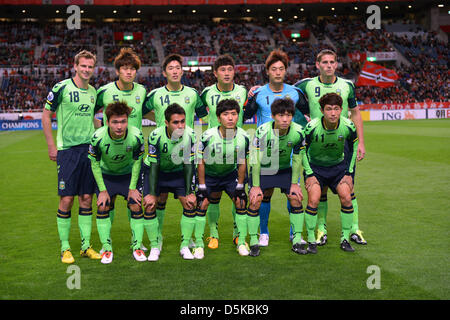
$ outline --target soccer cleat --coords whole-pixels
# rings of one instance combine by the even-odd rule
[[[350,239],[356,243],[359,244],[363,245],[367,245],[367,241],[363,238],[362,233],[364,233],[360,230],[357,230],[356,233],[354,233],[352,234]]]
[[[107,264],[111,263],[113,259],[113,255],[112,251],[104,251],[102,255],[101,263],[103,264]]]
[[[341,243],[340,248],[345,251],[348,252],[353,252],[355,251],[350,244],[345,238]]]
[[[62,263],[71,264],[75,261],[72,254],[69,249],[67,249],[61,253],[61,259]]]
[[[183,259],[188,260],[193,260],[194,258],[193,254],[191,252],[188,247],[183,247],[180,251],[180,255],[181,255]]]
[[[147,259],[147,257],[146,257],[144,252],[140,249],[137,249],[133,251],[133,257],[134,257],[136,261],[140,261],[140,262],[148,260]]]
[[[214,237],[210,237],[206,239],[209,240],[208,247],[211,249],[217,249],[218,247],[218,239]]]
[[[241,245],[238,248],[239,255],[243,256],[247,256],[249,255],[249,251],[247,247],[247,245],[243,245],[245,244]]]
[[[89,248],[83,251],[84,250],[80,250],[80,253],[81,257],[87,257],[91,259],[98,260],[102,258],[101,254],[97,253],[95,250],[90,247]]]
[[[307,249],[306,248],[306,244],[304,243],[295,243],[292,247],[292,251],[293,251],[298,254],[303,254],[303,255],[308,253]]]
[[[324,232],[320,230],[317,231],[316,244],[318,244],[320,246],[327,244],[327,234]]]
[[[317,249],[317,243],[314,243],[308,242],[307,252],[309,253],[316,254],[318,252]]]
[[[259,239],[259,246],[265,247],[268,246],[269,242],[269,235],[267,234],[260,234]]]
[[[148,261],[155,261],[159,260],[160,253],[160,249],[156,248],[152,248],[148,257]]]
[[[195,248],[193,252],[193,255],[195,259],[203,259],[204,257],[204,248],[200,247],[196,248]]]
[[[249,255],[255,257],[260,255],[260,249],[258,244],[251,246],[250,247],[250,251]]]

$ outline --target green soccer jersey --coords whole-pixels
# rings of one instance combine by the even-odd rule
[[[333,166],[341,163],[344,159],[344,151],[345,141],[347,140],[350,147],[350,151],[353,155],[348,170],[349,172],[353,172],[354,163],[356,158],[356,152],[358,141],[356,130],[356,128],[351,120],[343,117],[339,118],[339,123],[335,129],[325,129],[323,118],[324,117],[311,120],[304,129],[306,144],[306,152],[305,154],[307,162],[306,164],[304,160],[304,166],[307,174],[311,173],[310,169],[307,168],[309,163],[320,166],[327,167]]]
[[[156,126],[159,127],[165,126],[165,119],[164,112],[170,104],[176,103],[183,107],[186,113],[186,126],[193,127],[194,125],[194,113],[200,118],[207,116],[207,111],[197,91],[190,87],[183,85],[180,91],[171,91],[165,86],[153,90],[148,94],[144,104],[147,109],[155,111],[155,116]]]
[[[342,116],[348,118],[348,110],[356,107],[357,103],[353,84],[351,81],[338,77],[337,76],[335,82],[329,84],[321,82],[320,78],[318,75],[317,77],[304,79],[296,83],[295,86],[301,89],[307,97],[309,106],[310,118],[315,119],[323,116],[319,102],[320,98],[327,93],[336,93],[340,95],[343,100],[342,111]]]
[[[95,101],[96,103],[96,91],[94,87],[89,85],[88,89],[78,88],[72,78],[61,81],[56,84],[49,93],[46,100],[45,109],[56,113],[56,117],[58,126],[56,142],[58,150],[62,150],[67,149],[73,146],[84,144],[89,144],[92,135],[95,129],[93,124]]]
[[[208,106],[208,113],[209,117],[208,122],[208,128],[216,127],[220,125],[220,124],[216,115],[216,108],[218,104],[221,100],[230,99],[236,100],[239,103],[240,109],[239,117],[237,125],[238,127],[242,127],[243,121],[243,107],[247,98],[247,92],[246,88],[242,86],[237,84],[233,84],[233,89],[230,91],[220,91],[216,83],[204,89],[201,94],[201,98],[204,105]]]
[[[145,87],[137,83],[133,83],[133,88],[130,90],[120,90],[117,85],[116,81],[107,84],[101,87],[97,91],[97,100],[95,110],[96,112],[103,108],[103,122],[105,126],[107,123],[106,108],[110,103],[119,102],[117,101],[125,102],[132,110],[132,111],[128,119],[128,124],[136,127],[142,131],[142,117],[150,111],[143,105],[146,97],[146,91]]]
[[[233,137],[234,138],[227,139],[223,138],[218,126],[205,131],[202,135],[198,150],[198,158],[204,160],[205,164],[205,174],[210,176],[221,177],[225,176],[233,171],[237,169],[238,164],[244,164],[249,154],[249,136],[243,129],[237,128]]]
[[[292,122],[286,134],[281,136],[280,137],[274,128],[275,121],[271,121],[263,124],[257,128],[253,144],[260,153],[259,161],[260,161],[261,168],[266,168],[276,166],[280,170],[291,167],[291,155],[298,156],[304,147],[304,141],[303,127],[296,123]]]
[[[165,172],[177,172],[183,170],[183,165],[191,163],[194,161],[196,140],[194,132],[192,128],[186,126],[186,127],[181,137],[174,132],[169,139],[166,125],[155,129],[149,134],[148,143],[148,154],[144,161],[144,163],[148,166],[152,163],[159,163],[159,170]]]
[[[132,126],[129,126],[124,137],[119,139],[113,139],[110,135],[108,126],[105,126],[96,130],[92,137],[89,152],[89,157],[91,160],[100,162],[100,166],[102,173],[112,175],[122,175],[131,173],[135,162],[141,159],[145,151],[144,137],[140,129]]]

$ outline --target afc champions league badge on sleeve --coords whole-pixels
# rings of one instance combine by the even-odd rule
[[[54,95],[52,91],[51,90],[48,94],[47,99],[48,101],[52,102],[54,98]]]

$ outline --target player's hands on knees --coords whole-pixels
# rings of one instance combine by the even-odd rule
[[[291,186],[288,197],[291,199],[296,200],[299,202],[300,202],[303,200],[303,196],[301,187],[298,184],[294,183],[295,184],[291,184]]]
[[[110,197],[107,191],[108,190],[105,190],[100,192],[97,198],[97,206],[100,207],[105,207],[109,206],[109,205],[111,201]]]
[[[186,196],[186,204],[189,210],[192,210],[196,208],[196,197],[194,193],[192,193]]]
[[[308,177],[305,181],[305,187],[307,191],[311,191],[309,190],[316,184],[320,185],[316,177],[315,176],[312,176]]]
[[[54,146],[48,146],[48,151],[49,159],[53,161],[56,161],[57,159],[57,152],[58,152],[56,147]]]
[[[250,204],[253,205],[261,201],[262,201],[263,195],[263,193],[260,187],[253,187],[250,189],[249,196]]]
[[[246,194],[245,190],[244,185],[241,185],[239,183],[235,190],[233,196],[233,200],[235,203],[237,208],[243,209],[241,208],[246,208],[248,200],[247,194]]]
[[[155,208],[157,200],[157,198],[155,195],[147,194],[144,198],[143,205],[145,209],[146,212],[153,212]]]
[[[127,200],[130,201],[130,199],[135,200],[133,201],[139,204],[140,204],[142,199],[141,193],[136,189],[129,189]]]

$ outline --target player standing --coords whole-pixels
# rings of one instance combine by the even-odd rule
[[[245,244],[245,240],[247,232],[247,209],[246,211],[247,197],[244,187],[246,182],[247,170],[247,160],[249,152],[249,138],[246,132],[237,126],[240,112],[240,108],[239,104],[236,100],[228,99],[220,101],[215,109],[220,125],[209,129],[202,134],[199,150],[198,177],[198,187],[197,200],[199,203],[198,212],[204,214],[213,199],[219,198],[224,190],[232,200],[236,208],[235,224],[237,229],[236,237],[239,237],[237,245],[240,256],[250,254]],[[200,234],[196,235],[196,247],[203,247],[203,242],[201,239]]]
[[[185,125],[191,128],[194,128],[194,113],[200,118],[207,116],[207,111],[197,91],[193,88],[186,86],[181,83],[183,72],[182,66],[183,62],[183,58],[177,54],[171,54],[164,58],[162,66],[162,74],[167,80],[167,85],[153,90],[148,94],[144,104],[149,110],[153,110],[155,114],[156,127],[166,127],[165,111],[171,104],[176,103],[185,110]],[[162,230],[164,218],[167,198],[163,194],[158,200],[156,213],[159,223],[159,229]],[[161,232],[158,239],[162,240]]]
[[[301,89],[307,96],[309,104],[309,113],[311,120],[322,117],[321,107],[318,100],[325,94],[333,92],[338,94],[343,98],[342,111],[342,116],[348,118],[348,112],[350,111],[350,117],[354,124],[358,133],[359,141],[357,152],[357,160],[359,161],[363,159],[365,155],[365,150],[363,130],[363,123],[359,107],[357,104],[354,90],[354,86],[352,82],[336,76],[335,72],[338,66],[337,57],[336,53],[331,50],[326,49],[318,53],[316,60],[316,67],[320,72],[319,76],[304,79],[296,83],[295,86]],[[318,209],[318,225],[317,240],[320,245],[325,245],[327,241],[326,219],[328,207],[327,196],[327,188],[324,187]],[[362,232],[359,228],[358,213],[358,204],[352,188],[352,202],[354,210],[353,221],[351,233],[351,239],[359,244],[367,244],[366,240],[362,237]],[[351,156],[347,145],[345,154],[348,162]],[[353,177],[355,171],[353,170]]]
[[[94,110],[96,98],[96,89],[90,85],[89,81],[93,74],[96,61],[96,56],[89,51],[83,50],[76,55],[74,61],[75,77],[58,82],[48,94],[42,117],[43,130],[48,147],[49,160],[56,161],[58,170],[58,194],[60,198],[57,215],[57,225],[61,246],[61,259],[63,263],[73,263],[74,259],[70,249],[69,238],[71,222],[71,211],[75,196],[78,195],[79,207],[79,213],[78,222],[81,239],[81,255],[93,259],[101,259],[100,254],[94,251],[91,247],[90,241],[92,225],[92,196],[94,192],[95,183],[90,166],[90,162],[87,157],[90,139],[94,131]],[[58,127],[55,145],[52,133],[51,119],[55,111]]]
[[[148,143],[148,155],[144,161],[145,168],[144,189],[144,204],[145,210],[144,217],[147,223],[146,229],[152,248],[148,260],[153,261],[158,260],[162,246],[162,230],[159,226],[159,221],[156,217],[156,202],[161,203],[161,199],[167,199],[169,191],[173,193],[180,201],[183,207],[183,211],[180,224],[181,225],[182,241],[180,247],[180,253],[183,258],[190,260],[195,258],[202,259],[204,254],[203,250],[195,250],[193,255],[188,247],[192,235],[196,230],[204,228],[205,222],[203,218],[196,219],[196,199],[194,191],[193,179],[195,172],[195,136],[192,128],[186,126],[186,112],[182,107],[175,103],[168,106],[164,112],[166,120],[165,126],[157,128],[149,134]]]
[[[259,248],[257,234],[259,223],[258,211],[263,199],[263,194],[273,193],[274,188],[280,188],[281,192],[285,193],[290,203],[290,222],[294,235],[292,250],[297,253],[302,254],[308,253],[301,242],[301,233],[303,228],[304,218],[302,203],[303,196],[302,191],[298,183],[301,171],[302,150],[304,149],[304,138],[301,126],[292,121],[295,111],[294,103],[290,98],[275,99],[271,106],[273,121],[267,122],[257,128],[254,141],[256,149],[256,157],[252,159],[251,166],[249,203],[248,212],[251,256],[259,255]]]
[[[242,128],[243,120],[243,107],[247,97],[247,92],[246,88],[238,84],[234,83],[235,67],[235,63],[232,57],[228,55],[220,55],[215,61],[213,67],[213,73],[217,80],[215,84],[205,88],[201,93],[201,97],[204,105],[208,107],[208,128],[218,127],[220,122],[216,112],[216,108],[220,102],[226,99],[232,99],[238,102],[240,109],[238,113],[237,127]],[[218,242],[219,236],[218,229],[218,225],[220,214],[220,200],[223,192],[218,192],[216,197],[210,197],[209,205],[207,211],[207,215],[210,232],[210,235],[208,247],[212,249],[218,248]],[[233,235],[233,241],[236,242],[237,232],[236,222],[234,224]],[[232,210],[233,220],[235,222],[236,208],[233,202]]]
[[[126,199],[131,213],[130,224],[133,235],[133,256],[138,261],[148,260],[141,248],[144,229],[141,199],[141,193],[137,188],[137,183],[140,177],[141,161],[145,148],[143,135],[141,130],[134,126],[128,125],[128,118],[133,110],[123,102],[115,102],[106,106],[106,125],[95,131],[92,137],[89,152],[92,170],[97,184],[96,192],[98,209],[96,222],[100,240],[102,244],[102,263],[107,264],[112,262],[113,256],[110,231],[112,222],[109,211],[117,195],[121,195]]]
[[[122,48],[119,54],[115,57],[114,64],[116,74],[118,79],[103,86],[97,90],[96,112],[103,109],[103,121],[105,125],[107,123],[106,108],[109,104],[120,101],[126,103],[132,110],[128,118],[128,126],[134,126],[142,131],[142,117],[149,117],[149,111],[144,104],[147,92],[144,86],[135,82],[136,75],[141,66],[141,61],[135,52],[130,48]],[[115,206],[113,201],[110,205],[109,215],[112,223],[115,215]],[[142,178],[138,182],[138,189],[142,190]],[[131,216],[131,210],[127,208],[129,221]]]
[[[295,117],[300,124],[305,125],[306,120],[303,114],[308,111],[307,102],[301,90],[284,82],[288,66],[288,58],[287,54],[279,50],[274,50],[269,55],[265,62],[266,72],[269,79],[269,83],[256,89],[253,94],[244,107],[244,121],[248,120],[256,114],[257,118],[257,127],[272,120],[271,106],[275,99],[286,98],[290,98],[294,103],[296,108],[295,113]],[[269,234],[268,225],[269,215],[271,208],[270,202],[273,189],[268,189],[265,193],[259,210],[260,216],[260,233],[259,246],[267,246],[269,242]]]
[[[306,151],[303,158],[303,163],[305,179],[305,186],[308,191],[308,206],[306,210],[306,226],[308,230],[308,238],[309,246],[315,246],[314,232],[316,224],[317,207],[319,203],[321,191],[328,186],[333,192],[338,194],[341,204],[341,225],[342,229],[341,242],[341,249],[350,252],[354,251],[349,242],[354,210],[352,205],[351,192],[353,188],[353,174],[358,145],[358,138],[356,128],[352,121],[345,117],[341,117],[343,100],[337,93],[326,93],[319,101],[323,115],[310,121],[305,128]],[[347,143],[351,161],[346,160],[343,152]]]

